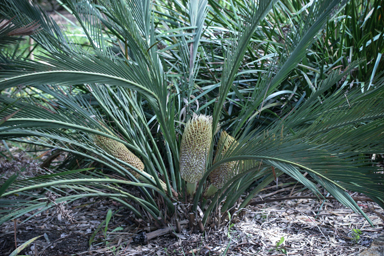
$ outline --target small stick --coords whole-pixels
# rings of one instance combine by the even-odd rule
[[[159,229],[155,231],[151,232],[147,234],[147,240],[150,240],[159,236],[161,236],[167,234],[175,229],[175,228],[173,225],[172,227],[162,228],[164,229]]]
[[[198,223],[199,230],[202,232],[204,232],[204,226],[201,220],[199,220]]]
[[[180,222],[177,218],[176,221],[176,229],[177,233],[181,233],[181,227]]]
[[[150,240],[159,236],[161,236],[169,233],[175,230],[177,230],[177,227],[175,226],[172,226],[168,227],[151,232],[147,234],[146,233],[147,240]],[[181,221],[177,221],[180,226],[180,232],[181,230],[181,225],[183,225],[187,224],[187,221],[185,220]]]
[[[193,228],[195,216],[194,213],[189,213],[189,228],[192,229]]]

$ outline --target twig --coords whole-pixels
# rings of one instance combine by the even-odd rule
[[[262,196],[265,198],[266,197],[269,197],[273,195],[277,194],[281,192],[286,191],[291,189],[291,187],[285,187],[287,188],[283,188],[270,193]]]
[[[176,227],[174,226],[170,226],[172,227],[168,227],[161,229],[159,229],[155,231],[151,232],[147,234],[147,240],[150,240],[159,236],[160,236],[170,233],[172,231],[176,230]]]
[[[52,162],[61,155],[62,152],[60,151],[55,151],[50,157],[49,155],[40,166],[42,168],[49,168]]]
[[[177,226],[170,226],[168,227],[156,230],[152,232],[145,234],[145,233],[140,235],[144,235],[146,239],[144,240],[147,241],[148,241],[160,236],[173,232],[177,230]],[[184,220],[179,222],[180,226],[180,228],[181,230],[181,226],[187,225],[189,222],[188,220]],[[135,241],[135,239],[131,239],[134,241]]]
[[[189,213],[189,228],[192,229],[194,225],[194,222],[195,218],[194,213]]]

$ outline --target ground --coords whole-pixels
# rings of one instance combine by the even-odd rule
[[[202,233],[196,228],[190,231],[187,220],[181,220],[181,233],[171,231],[176,229],[172,224],[168,224],[169,233],[150,239],[147,244],[134,243],[139,234],[148,238],[152,235],[163,231],[165,227],[154,226],[142,219],[138,219],[129,211],[110,199],[100,198],[83,199],[61,205],[39,213],[22,216],[15,221],[9,221],[0,226],[0,255],[9,255],[15,248],[15,238],[18,247],[25,242],[37,236],[42,236],[27,247],[21,254],[34,255],[287,255],[357,255],[371,244],[373,239],[379,236],[383,230],[383,210],[375,203],[362,199],[363,195],[351,194],[354,198],[359,197],[358,204],[367,214],[375,226],[372,226],[360,215],[353,212],[334,200],[297,199],[293,200],[272,201],[279,198],[298,196],[304,197],[312,195],[297,184],[289,182],[278,186],[273,185],[260,193],[242,214],[235,214],[221,221],[221,227],[207,226]],[[8,175],[14,170],[28,163],[27,175],[33,175],[39,168],[37,162],[21,154],[16,154],[13,160],[2,158],[0,162],[2,173]],[[106,230],[104,221],[110,209],[114,214]],[[261,204],[260,200],[270,199],[271,202]],[[179,205],[179,210],[186,209],[187,205]]]
[[[136,244],[131,241],[140,231],[146,230],[149,234],[155,227],[146,226],[142,220],[137,220],[131,214],[112,201],[104,199],[95,199],[91,200],[82,200],[66,205],[74,222],[62,218],[56,207],[41,213],[27,220],[29,216],[24,216],[17,219],[16,238],[18,246],[29,239],[41,235],[41,237],[29,246],[23,253],[30,255],[224,255],[226,251],[228,255],[284,255],[284,251],[291,255],[356,255],[363,250],[382,232],[383,222],[375,213],[369,215],[376,226],[372,227],[360,216],[334,202],[324,203],[322,208],[320,203],[314,200],[296,200],[252,206],[247,207],[245,216],[233,219],[233,225],[227,223],[217,230],[208,226],[203,233],[196,232],[190,232],[185,225],[179,234],[167,234],[148,241],[148,244]],[[0,255],[9,255],[14,249],[14,222],[8,222],[2,225],[0,236]],[[109,209],[115,212],[121,210],[114,215],[109,224],[107,232],[103,234],[105,218]],[[363,203],[376,211],[380,211],[372,202]],[[353,228],[361,231],[360,237],[354,239]],[[89,246],[89,241],[100,225],[101,230],[94,235],[92,246]],[[120,226],[122,230],[112,231]],[[281,246],[277,243],[283,239]]]

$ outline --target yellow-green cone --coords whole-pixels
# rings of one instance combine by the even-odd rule
[[[227,162],[222,164],[213,171],[210,173],[209,177],[212,184],[212,185],[218,189],[222,188],[222,186],[238,173],[238,161],[233,161],[231,162]],[[237,146],[238,142],[234,138],[224,131],[221,134],[218,144],[218,150],[222,149],[221,150],[221,154],[222,156],[227,153],[228,149],[231,147]],[[216,152],[215,161],[218,157],[219,152]]]
[[[96,135],[95,138],[95,142],[99,147],[103,149],[110,154],[119,159],[133,166],[139,170],[142,171],[144,170],[144,165],[142,161],[135,155],[123,144],[113,139],[98,135]],[[132,170],[128,168],[128,172],[129,171],[138,179],[141,175],[135,171]]]
[[[180,170],[182,178],[189,183],[193,183],[195,184],[200,181],[205,171],[207,155],[211,144],[212,138],[212,117],[203,115],[194,115],[192,119],[187,122],[182,138],[181,146],[180,151]]]
[[[98,135],[94,135],[94,141],[96,145],[103,149],[110,154],[119,159],[131,165],[141,171],[143,171],[145,166],[141,160],[135,155],[123,144],[113,139]],[[125,165],[120,165],[127,169],[130,173],[134,175],[134,177],[144,182],[148,183],[148,180],[137,172],[131,169],[126,167]],[[161,187],[167,192],[167,187],[164,182],[160,180]],[[155,178],[148,174],[153,181]],[[109,131],[110,135],[112,133]]]

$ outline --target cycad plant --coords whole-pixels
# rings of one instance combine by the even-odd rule
[[[137,215],[166,223],[174,220],[177,203],[191,203],[190,213],[195,213],[199,207],[205,213],[201,222],[205,225],[213,213],[224,213],[233,207],[244,208],[256,194],[284,173],[291,176],[321,198],[320,185],[343,204],[364,215],[346,190],[363,193],[383,207],[384,193],[382,172],[370,159],[370,154],[384,152],[384,119],[383,79],[378,71],[370,89],[361,94],[361,89],[337,87],[360,62],[352,63],[343,71],[334,70],[327,73],[310,95],[300,90],[300,83],[293,89],[288,87],[292,72],[306,54],[325,22],[345,6],[345,1],[327,0],[306,2],[298,13],[289,13],[281,1],[235,1],[231,6],[225,1],[196,0],[184,1],[136,0],[64,1],[66,8],[75,16],[88,42],[79,44],[39,9],[22,0],[8,0],[0,7],[1,14],[19,26],[38,22],[41,30],[32,37],[42,49],[41,54],[35,54],[35,60],[9,58],[9,65],[1,71],[0,87],[2,91],[0,120],[6,120],[0,127],[0,138],[47,147],[69,153],[66,160],[46,174],[29,179],[7,180],[1,189],[4,208],[0,223],[37,209],[43,210],[51,206],[43,193],[29,193],[28,202],[8,195],[22,196],[28,191],[50,191],[60,195],[56,202],[69,202],[85,197],[108,197],[121,203]],[[270,22],[279,20],[278,13],[286,13],[285,23],[298,14],[302,23],[292,22],[282,36],[281,28]]]

